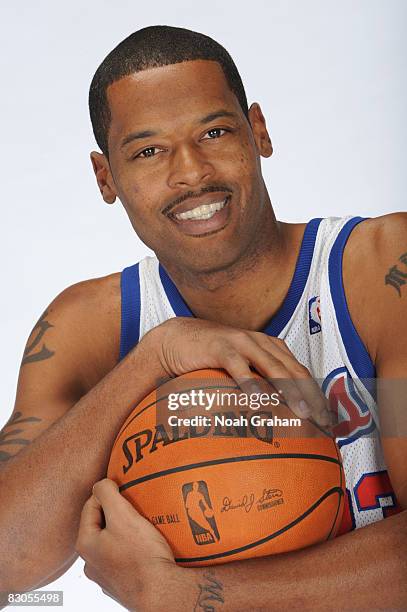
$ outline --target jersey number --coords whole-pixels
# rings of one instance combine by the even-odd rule
[[[354,495],[357,507],[359,512],[381,508],[384,518],[402,511],[394,495],[387,470],[377,472],[367,473],[362,476],[354,488]],[[352,501],[350,491],[346,489],[345,503],[343,516],[341,526],[337,535],[341,535],[352,530],[356,527]]]

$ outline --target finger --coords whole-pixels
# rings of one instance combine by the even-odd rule
[[[315,422],[322,426],[329,426],[332,421],[332,416],[329,409],[329,404],[319,386],[310,373],[295,357],[288,348],[283,341],[274,342],[279,339],[267,337],[259,340],[264,348],[282,360],[288,372],[289,377],[294,379],[301,396],[305,404],[298,406],[290,406],[297,415],[303,418],[305,417],[314,419]],[[284,387],[284,380],[280,386]]]
[[[277,389],[278,393],[283,396],[288,406],[295,414],[301,418],[307,418],[311,415],[311,411],[307,405],[304,397],[298,385],[296,380],[291,374],[284,363],[271,352],[262,348],[256,343],[251,358],[251,363],[256,369],[273,387]]]
[[[228,373],[236,382],[244,393],[250,395],[253,393],[261,393],[262,389],[258,377],[250,368],[248,360],[244,359],[239,352],[232,350],[228,350],[228,352],[222,355],[219,367],[225,369]]]
[[[107,529],[113,523],[122,521],[123,519],[134,518],[134,516],[138,514],[135,508],[120,493],[118,485],[113,481],[107,478],[97,482],[93,487],[93,494],[97,499],[102,509],[106,523]]]
[[[89,536],[88,535],[100,532],[104,525],[104,520],[102,508],[96,497],[93,494],[85,503],[81,513],[80,523],[78,537],[79,538],[83,535]]]
[[[102,509],[97,499],[92,495],[86,502],[82,510],[81,515],[77,538],[75,545],[75,549],[82,558],[87,558],[94,547],[104,526],[104,518]]]

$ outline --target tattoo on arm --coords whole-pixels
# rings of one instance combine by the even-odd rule
[[[204,611],[205,612],[216,612],[224,602],[223,585],[216,577],[215,572],[209,569],[203,574],[203,579],[198,584],[199,593],[194,608],[194,612]]]
[[[15,412],[0,432],[0,447],[10,445],[20,445],[24,446],[29,444],[31,440],[20,437],[18,437],[24,430],[19,428],[15,429],[8,429],[11,427],[25,423],[30,423],[39,422],[43,420],[35,416],[22,418],[22,412]],[[0,462],[9,460],[15,453],[8,452],[0,448]]]
[[[405,266],[406,270],[399,269],[398,264],[391,267],[385,277],[385,284],[388,284],[393,287],[398,293],[401,298],[401,287],[407,283],[407,253],[406,251],[398,260]]]
[[[27,346],[25,350],[22,362],[22,366],[28,363],[44,360],[52,357],[55,353],[55,351],[49,350],[43,342],[42,347],[35,351],[33,350],[39,345],[42,340],[44,335],[49,328],[54,327],[46,319],[49,311],[45,311],[35,326],[32,333],[37,330],[37,333],[32,341]]]

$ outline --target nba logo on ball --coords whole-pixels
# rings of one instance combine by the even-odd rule
[[[206,482],[201,480],[183,484],[182,489],[184,503],[193,537],[196,544],[201,545],[212,544],[220,540],[220,536],[218,530]]]
[[[321,323],[320,304],[320,300],[319,296],[315,296],[310,299],[308,308],[309,312],[309,323],[310,335],[315,334],[321,331]]]

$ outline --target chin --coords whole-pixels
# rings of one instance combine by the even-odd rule
[[[194,259],[189,261],[184,264],[190,271],[196,274],[204,274],[209,275],[227,271],[234,267],[234,265],[240,260],[239,255],[231,257],[229,252],[227,257],[223,256],[222,258],[218,257],[202,258],[197,259],[195,253]]]

